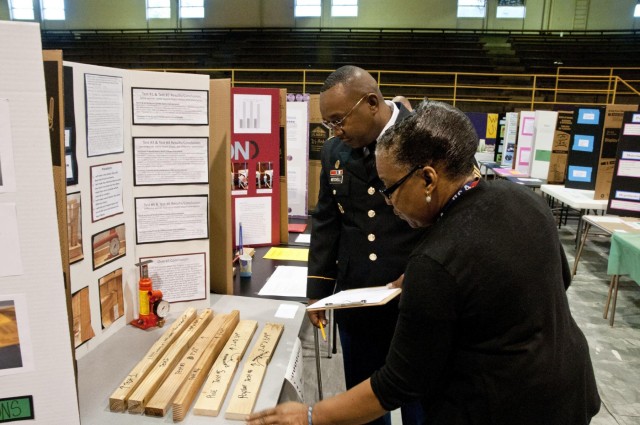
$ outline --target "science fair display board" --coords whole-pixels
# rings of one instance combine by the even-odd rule
[[[617,145],[616,164],[610,190],[610,195],[607,210],[607,214],[612,214],[629,217],[640,217],[640,113],[636,112],[624,112],[622,128],[619,141]]]
[[[231,92],[231,178],[232,214],[234,226],[234,245],[239,247],[244,246],[255,246],[278,245],[280,241],[280,89],[233,88]]]
[[[65,108],[65,145],[67,149],[67,187],[70,240],[74,261],[70,266],[74,341],[76,357],[80,358],[118,331],[141,317],[159,317],[167,312],[156,296],[140,299],[141,262],[145,262],[154,292],[160,290],[171,311],[181,311],[188,307],[205,308],[209,306],[210,270],[209,240],[210,236],[209,209],[215,207],[215,200],[209,198],[210,102],[210,85],[208,76],[185,74],[133,71],[68,62],[64,62]]]
[[[79,417],[62,266],[60,251],[52,167],[51,149],[40,31],[38,24],[0,21],[0,55],[3,61],[0,70],[0,239],[2,243],[0,249],[0,383],[0,422],[28,421],[32,423],[50,423],[79,424]]]

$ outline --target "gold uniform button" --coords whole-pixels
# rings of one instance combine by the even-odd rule
[[[375,189],[373,187],[369,187],[368,190],[368,194],[370,195],[374,195],[375,193]]]
[[[343,208],[341,204],[339,203],[338,202],[338,207],[340,212],[342,213],[340,214],[344,214],[345,213]]]
[[[337,193],[335,189],[333,191],[333,195],[337,195],[335,194]]]
[[[367,216],[371,218],[375,217],[376,214],[374,210],[369,210],[367,214],[369,215]]]
[[[371,242],[375,241],[375,237],[376,238],[374,234],[369,234],[368,236],[368,240]]]
[[[375,253],[371,253],[369,256],[369,259],[372,261],[376,261],[377,259],[377,255]]]

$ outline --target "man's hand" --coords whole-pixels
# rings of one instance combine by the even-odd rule
[[[325,325],[326,327],[327,322],[325,314],[325,310],[317,310],[313,311],[308,311],[308,316],[311,322],[315,327],[319,328],[319,324],[321,320],[324,327]],[[318,301],[317,299],[311,299],[308,301],[308,305],[311,305]]]
[[[399,278],[394,281],[391,282],[386,285],[387,288],[402,288],[403,283],[404,279],[404,274],[402,274]]]

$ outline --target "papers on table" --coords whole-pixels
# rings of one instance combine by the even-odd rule
[[[308,256],[309,248],[286,248],[272,247],[268,251],[263,258],[275,260],[286,260],[301,261],[305,262],[308,261]]]
[[[296,243],[309,244],[310,244],[311,235],[309,234],[299,234],[295,240]]]
[[[267,296],[267,295],[274,296],[297,297],[302,298],[306,297],[307,267],[289,266],[278,266],[274,272],[259,292],[258,295]]]

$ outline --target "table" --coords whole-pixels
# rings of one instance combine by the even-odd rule
[[[577,269],[579,260],[591,227],[594,226],[609,235],[618,230],[633,233],[640,233],[640,219],[633,217],[606,216],[588,215],[583,215],[582,219],[584,223],[584,228],[581,241],[576,254],[572,271],[572,276],[575,276]]]
[[[631,233],[613,232],[611,239],[611,245],[608,263],[607,274],[613,275],[611,279],[603,316],[606,320],[608,314],[609,306],[611,303],[611,316],[609,320],[610,326],[613,326],[614,322],[619,279],[620,275],[627,275],[637,283],[640,283],[640,233]]]
[[[499,176],[512,182],[531,188],[533,190],[540,188],[544,184],[546,184],[546,180],[542,179],[535,178],[529,177],[523,177],[511,176],[508,175],[504,176]]]
[[[492,161],[478,161],[479,167],[480,172],[483,178],[486,180],[490,170],[492,170],[496,168],[500,168],[500,163]],[[482,172],[483,168],[484,166],[484,173]]]
[[[170,314],[165,327],[151,329],[146,331],[130,326],[121,329],[78,361],[78,390],[80,417],[82,424],[110,424],[127,425],[173,423],[171,410],[164,418],[109,411],[109,397],[130,371],[142,358],[153,344],[181,313],[176,312]],[[296,302],[211,294],[211,307],[214,313],[227,313],[233,310],[240,310],[240,320],[249,319],[258,320],[258,328],[247,350],[250,352],[266,321],[284,323],[284,330],[268,368],[254,410],[260,410],[277,405],[284,382],[285,373],[306,312],[305,306]],[[226,400],[218,417],[198,416],[189,411],[182,423],[189,424],[216,424],[243,423],[226,420],[224,416],[229,400]],[[294,317],[290,319],[273,316],[281,304],[292,304],[298,308]],[[234,388],[240,374],[238,370],[230,388]],[[243,369],[241,364],[238,369]]]
[[[586,190],[567,188],[563,185],[556,185],[544,184],[540,186],[541,192],[557,200],[571,208],[579,211],[578,222],[576,232],[576,248],[580,239],[582,227],[582,216],[591,210],[596,211],[604,211],[607,207],[608,200],[598,200],[594,199],[595,195],[595,191],[591,190]]]

